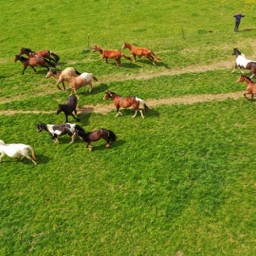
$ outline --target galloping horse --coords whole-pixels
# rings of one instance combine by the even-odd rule
[[[5,144],[4,141],[0,140],[0,151],[1,155],[0,158],[0,162],[2,161],[2,157],[3,157],[6,155],[13,158],[14,157],[18,157],[21,155],[22,155],[21,160],[22,161],[24,157],[28,158],[30,160],[36,165],[38,164],[34,161],[35,160],[37,160],[35,156],[33,148],[31,146],[23,144]],[[30,150],[34,159],[34,160],[29,156],[28,154],[28,150]]]
[[[49,59],[50,61],[54,61],[56,63],[59,61],[60,57],[56,54],[51,51],[47,50],[35,51],[33,51],[29,48],[21,48],[21,50],[19,54],[20,55],[26,54],[29,58],[39,57],[43,57]],[[54,58],[54,59],[50,57],[53,56]]]
[[[48,78],[52,76],[58,81],[58,80],[60,76],[61,75],[68,74],[68,75],[76,77],[77,75],[81,75],[82,74],[77,71],[77,70],[72,67],[69,67],[67,68],[62,71],[59,71],[61,72],[49,70],[46,76],[46,78]],[[63,81],[62,84],[65,91],[65,85]],[[61,90],[60,86],[59,88],[59,83],[57,83],[57,87]]]
[[[88,84],[90,85],[90,89],[89,92],[93,91],[92,90],[92,80],[93,78],[96,82],[97,81],[99,80],[91,73],[83,73],[77,77],[74,77],[67,74],[61,75],[60,76],[58,80],[58,83],[65,81],[68,82],[71,87],[71,95],[73,94],[73,90],[75,91],[75,95],[76,93],[78,99],[80,99],[78,95],[77,94],[77,89],[82,87]]]
[[[77,107],[77,100],[76,96],[72,95],[70,96],[69,96],[66,102],[66,104],[60,104],[58,108],[56,115],[57,113],[57,115],[63,111],[66,116],[66,122],[68,122],[68,115],[70,115],[75,119],[78,121],[80,121],[81,120],[77,118],[73,115],[72,111],[73,113],[74,111],[77,116],[76,105]]]
[[[252,82],[250,78],[245,76],[246,75],[242,75],[237,81],[237,82],[241,82],[245,81],[247,85],[247,90],[245,94],[244,93],[244,97],[248,100],[252,101],[253,99],[253,95],[256,94],[256,82]],[[251,94],[251,99],[247,98],[246,95],[247,94]]]
[[[233,74],[235,70],[238,66],[240,69],[241,73],[245,74],[244,71],[241,70],[241,68],[246,69],[250,69],[252,73],[252,76],[249,78],[254,78],[252,77],[256,76],[256,61],[249,60],[245,58],[245,55],[241,53],[238,49],[239,48],[234,48],[232,55],[236,55],[236,59],[235,68],[232,72]]]
[[[95,142],[101,139],[104,139],[107,143],[106,148],[111,146],[112,143],[116,141],[116,137],[115,133],[109,130],[102,128],[98,130],[93,132],[87,132],[87,133],[80,131],[76,129],[75,134],[74,132],[74,137],[79,136],[82,140],[83,141],[87,143],[86,146],[87,149],[89,145],[89,150],[91,150],[93,149],[92,142]]]
[[[47,64],[46,63],[53,67],[55,67],[55,63],[51,62],[46,59],[41,57],[37,57],[29,59],[19,55],[16,55],[14,60],[16,63],[19,59],[23,65],[24,68],[22,74],[23,75],[27,67],[29,66],[36,72],[35,68],[33,67],[37,66],[41,66],[47,68],[49,71],[49,67],[45,65]]]
[[[124,54],[119,50],[104,50],[99,47],[100,46],[95,45],[95,48],[94,46],[93,52],[98,51],[99,51],[102,56],[102,58],[103,58],[105,62],[109,63],[107,58],[114,59],[117,61],[117,65],[118,67],[121,62],[120,60],[121,58],[122,57],[123,57],[131,61],[132,62],[134,62],[131,57],[129,57]]]
[[[134,57],[134,58],[136,62],[136,56],[137,56],[144,62],[141,57],[143,56],[147,58],[155,65],[156,65],[154,61],[154,56],[156,60],[157,61],[162,61],[162,59],[158,58],[153,51],[152,51],[147,48],[138,48],[130,44],[126,43],[123,44],[125,45],[121,48],[124,49],[128,48],[131,52]]]
[[[109,92],[109,90],[105,95],[103,99],[104,100],[108,100],[106,99],[110,98],[114,101],[114,105],[116,106],[117,113],[115,117],[117,117],[120,113],[120,115],[124,115],[119,111],[120,107],[127,108],[132,106],[136,111],[134,115],[132,118],[136,117],[138,111],[140,112],[143,119],[145,118],[143,114],[142,110],[140,110],[140,104],[143,104],[144,106],[145,111],[148,110],[151,112],[152,112],[151,110],[145,103],[142,99],[135,97],[122,97],[118,95],[113,92]]]
[[[58,125],[53,125],[41,123],[38,123],[37,128],[38,132],[42,132],[43,130],[47,131],[52,138],[53,142],[58,143],[59,143],[58,136],[61,136],[67,134],[71,137],[72,137],[72,141],[69,144],[73,143],[75,136],[74,138],[74,134],[75,130],[83,131],[84,132],[83,128],[76,124],[67,123]],[[54,140],[55,139],[57,140]]]

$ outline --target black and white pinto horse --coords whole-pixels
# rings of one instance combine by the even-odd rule
[[[75,112],[76,116],[77,114],[76,108],[77,104],[77,99],[75,95],[70,95],[67,100],[66,103],[67,104],[59,104],[59,105],[58,109],[56,113],[57,115],[63,111],[66,116],[66,122],[68,122],[68,115],[70,115],[79,122],[81,120],[74,116],[72,112]]]
[[[254,78],[252,77],[256,76],[256,61],[249,60],[245,58],[245,55],[241,53],[238,49],[239,48],[234,48],[232,55],[236,55],[236,59],[235,68],[232,72],[233,74],[234,72],[239,66],[241,73],[245,74],[245,72],[241,70],[241,68],[246,69],[250,69],[252,73],[252,76],[249,78]]]
[[[85,132],[79,125],[75,124],[68,123],[57,125],[53,125],[41,123],[38,123],[37,128],[38,132],[42,132],[44,130],[48,132],[52,137],[52,139],[55,143],[59,143],[58,136],[61,136],[67,134],[71,137],[72,137],[72,141],[68,144],[70,144],[74,142],[74,134],[76,130],[78,130],[84,132]]]

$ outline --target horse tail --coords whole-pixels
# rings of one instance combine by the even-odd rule
[[[162,59],[158,58],[152,50],[151,52],[155,58],[157,62],[162,61]]]
[[[115,133],[110,130],[106,130],[108,131],[108,139],[110,143],[111,141],[111,143],[116,141],[117,137],[116,137]]]
[[[85,133],[84,129],[80,126],[76,124],[75,129],[76,129]]]
[[[82,74],[75,69],[75,73],[78,75],[80,75]]]
[[[131,61],[131,62],[135,62],[134,61],[131,57],[126,56],[125,54],[121,53],[121,56]]]
[[[44,58],[43,58],[45,62],[49,64],[50,66],[55,67],[56,67],[56,64],[55,63],[48,60]]]
[[[90,74],[94,80],[94,81],[98,81],[98,80],[91,72]]]
[[[34,151],[32,147],[28,145],[28,147],[27,147],[31,152],[32,156],[34,160],[37,160],[35,156],[35,155]]]
[[[143,105],[146,113],[146,109],[147,110],[151,112],[153,111],[148,107],[144,101],[144,100],[141,99],[136,97],[136,100],[140,101]]]
[[[53,56],[56,61],[56,63],[59,61],[60,57],[56,54],[51,51],[49,51],[49,54]]]

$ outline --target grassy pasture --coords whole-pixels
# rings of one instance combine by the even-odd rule
[[[10,116],[0,115],[0,138],[7,143],[23,143],[32,145],[38,159],[38,167],[25,158],[22,162],[4,156],[1,164],[0,255],[194,255],[255,255],[255,180],[254,173],[255,123],[254,118],[255,104],[241,99],[236,101],[229,99],[222,102],[199,103],[191,105],[163,105],[146,114],[145,121],[139,116],[132,120],[133,110],[122,110],[124,117],[114,118],[115,111],[103,115],[93,113],[81,116],[82,125],[88,132],[102,127],[115,131],[119,140],[106,150],[104,141],[94,142],[95,149],[92,153],[78,140],[71,146],[69,137],[61,137],[59,145],[54,144],[47,132],[37,133],[36,126],[37,122],[54,123],[64,123],[64,114],[18,114]],[[184,0],[178,3],[174,1],[136,1],[132,3],[106,0],[84,1],[21,1],[1,1],[0,31],[1,52],[0,97],[0,110],[56,110],[57,104],[65,102],[69,92],[57,91],[53,78],[45,79],[46,69],[38,68],[36,75],[29,67],[21,77],[22,64],[12,62],[21,47],[30,47],[34,50],[49,49],[61,56],[57,71],[73,65],[79,72],[91,72],[100,79],[90,95],[87,87],[78,90],[80,105],[102,103],[104,92],[109,89],[124,96],[135,95],[144,99],[158,99],[188,95],[213,94],[239,91],[245,89],[245,84],[235,82],[240,73],[230,74],[235,58],[231,54],[233,47],[239,47],[248,58],[255,59],[255,8],[250,1],[235,3],[229,0],[216,2],[202,1],[193,2]],[[96,43],[106,48],[121,48],[124,41],[151,48],[163,61],[154,66],[149,61],[132,63],[123,59],[121,67],[104,63],[98,52],[92,53],[91,48]],[[234,20],[233,16],[238,10],[247,13],[240,26],[241,32],[233,35]],[[149,77],[163,72],[190,67],[195,73]],[[214,64],[218,68],[223,61],[231,63],[230,68],[204,72],[204,67]],[[146,76],[140,80],[128,78],[138,76]],[[185,34],[185,39],[180,35],[183,27]],[[245,32],[244,27],[250,27],[251,31]],[[130,55],[129,50],[122,50],[126,55]],[[88,32],[91,38],[88,47]],[[104,104],[113,104],[110,99]],[[210,29],[215,33],[207,33]]]
[[[1,116],[1,136],[6,142],[25,141],[34,147],[39,164],[36,168],[28,159],[22,161],[5,157],[1,166],[1,243],[0,250],[2,255],[21,255],[29,253],[37,255],[80,255],[86,253],[93,255],[174,255],[180,251],[183,255],[205,254],[210,255],[252,255],[255,250],[254,238],[255,222],[255,185],[254,164],[255,141],[254,130],[255,123],[251,117],[254,108],[252,104],[242,99],[237,101],[231,100],[201,104],[162,106],[158,108],[143,121],[139,117],[131,120],[128,109],[124,117],[114,118],[112,112],[105,116],[94,114],[85,116],[82,125],[88,130],[104,127],[113,130],[118,136],[118,141],[109,149],[104,148],[106,142],[100,141],[94,144],[95,149],[92,153],[77,139],[74,145],[68,145],[70,138],[62,136],[60,145],[52,143],[50,136],[45,132],[38,134],[36,130],[36,124],[43,120],[48,123],[55,119],[57,123],[62,121],[62,117],[53,114]]]

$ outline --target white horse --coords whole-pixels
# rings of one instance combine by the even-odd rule
[[[246,69],[250,69],[252,73],[252,76],[249,78],[253,78],[255,76],[256,68],[256,61],[246,59],[245,55],[241,53],[238,49],[239,48],[234,48],[232,55],[236,55],[236,59],[235,68],[232,72],[232,73],[239,67],[241,73],[244,74],[246,73],[240,68]]]
[[[3,157],[6,155],[13,158],[14,157],[18,157],[21,155],[22,155],[21,160],[25,157],[31,160],[36,166],[37,164],[34,160],[36,160],[37,160],[36,158],[32,147],[28,145],[22,144],[5,144],[4,141],[0,140],[0,154],[1,152],[0,161],[1,163],[2,157]],[[30,150],[32,154],[33,160],[28,154],[28,150]]]

